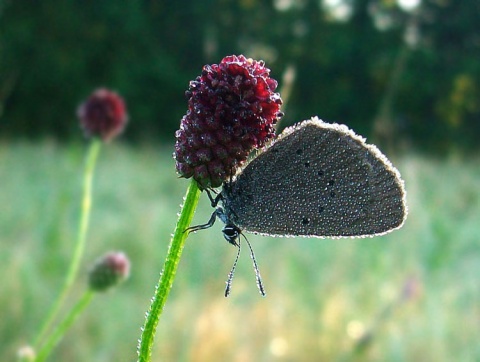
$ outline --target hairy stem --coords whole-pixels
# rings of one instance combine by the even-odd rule
[[[154,296],[149,310],[147,314],[138,349],[138,362],[144,362],[151,361],[151,353],[157,325],[172,286],[177,269],[186,239],[188,235],[185,231],[190,224],[200,196],[200,191],[195,181],[192,180],[186,194],[184,203],[172,238],[169,247],[160,279],[156,287]]]
[[[35,348],[39,348],[41,342],[57,317],[68,295],[77,276],[81,260],[84,252],[92,202],[92,189],[93,177],[95,166],[101,146],[101,139],[94,139],[91,143],[89,147],[85,163],[84,177],[83,182],[83,196],[81,206],[77,238],[74,252],[66,278],[61,292],[55,303],[51,309],[34,343]]]

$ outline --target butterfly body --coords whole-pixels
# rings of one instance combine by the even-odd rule
[[[407,211],[404,183],[397,170],[376,146],[367,144],[364,139],[343,125],[326,123],[315,117],[284,130],[274,141],[248,163],[235,178],[223,184],[222,190],[214,199],[207,189],[212,206],[216,208],[207,224],[190,227],[187,231],[195,231],[211,227],[218,217],[224,224],[222,231],[226,240],[238,248],[237,256],[228,277],[225,296],[229,296],[232,280],[240,252],[240,236],[244,236],[251,253],[258,287],[261,294],[265,293],[252,248],[242,231],[274,236],[297,236],[327,238],[379,236],[401,227],[406,219]]]
[[[406,215],[405,193],[403,183],[398,172],[387,159],[375,146],[366,144],[363,138],[356,135],[345,126],[325,123],[313,118],[287,130],[275,142],[251,161],[233,181],[224,184],[220,198],[224,206],[225,219],[230,223],[245,231],[276,236],[337,237],[359,237],[380,235],[400,227],[403,223]]]

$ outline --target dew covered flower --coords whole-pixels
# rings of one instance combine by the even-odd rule
[[[130,270],[130,262],[126,255],[122,252],[109,252],[98,260],[91,269],[89,275],[89,285],[92,290],[99,291],[103,291],[115,285],[128,278]]]
[[[284,114],[279,110],[282,102],[279,94],[274,92],[277,87],[277,81],[269,77],[270,69],[266,68],[263,61],[252,60],[242,55],[224,57],[219,64],[205,65],[201,75],[190,83],[186,96],[188,100],[188,111],[181,121],[180,128],[176,133],[175,157],[177,173],[181,176],[187,178],[193,177],[202,189],[217,187],[230,178],[245,161],[252,150],[261,147],[275,136],[275,124]]]
[[[127,122],[128,117],[126,111],[126,107],[123,99],[116,93],[104,88],[100,88],[93,92],[78,108],[77,113],[81,125],[87,137],[99,137],[104,141],[109,141],[122,132]]]

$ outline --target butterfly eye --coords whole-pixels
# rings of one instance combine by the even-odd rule
[[[237,240],[241,232],[239,228],[231,224],[227,224],[222,230],[224,237],[230,244],[234,245],[238,245]]]

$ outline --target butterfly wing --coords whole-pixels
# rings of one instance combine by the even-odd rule
[[[240,228],[247,231],[270,235],[288,236],[341,237],[358,237],[382,234],[400,227],[406,218],[406,197],[404,187],[399,173],[388,160],[375,146],[366,144],[364,139],[343,125],[323,123],[317,117],[285,130],[276,141],[247,165],[234,181],[224,187],[224,208],[231,221]]]

